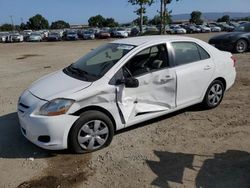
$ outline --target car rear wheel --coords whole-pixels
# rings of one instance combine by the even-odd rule
[[[97,111],[88,111],[83,113],[82,113],[80,117],[73,126],[69,134],[69,147],[73,152],[78,153],[86,153],[94,151],[103,148],[107,146],[111,143],[114,133],[114,127],[112,122],[108,116],[101,112]]]
[[[210,85],[207,90],[204,98],[202,103],[205,108],[208,109],[214,108],[218,106],[221,102],[223,98],[224,94],[225,88],[224,84],[219,80],[214,80]]]
[[[237,41],[236,44],[235,49],[237,53],[242,53],[246,51],[248,47],[247,41],[243,39],[241,39]]]

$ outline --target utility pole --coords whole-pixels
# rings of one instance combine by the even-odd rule
[[[10,17],[12,26],[12,32],[14,30],[14,26],[13,15],[8,16]]]

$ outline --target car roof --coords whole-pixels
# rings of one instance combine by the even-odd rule
[[[149,43],[162,42],[167,42],[175,40],[189,40],[196,41],[198,40],[190,37],[186,37],[177,35],[171,36],[167,35],[161,36],[163,35],[155,35],[153,36],[146,36],[134,37],[123,39],[113,41],[110,43],[115,43],[126,44],[130,45],[139,46],[143,44]]]

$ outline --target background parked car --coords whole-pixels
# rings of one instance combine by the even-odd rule
[[[23,35],[21,35],[18,33],[10,33],[6,38],[5,42],[11,43],[14,42],[23,42],[24,40],[24,39]]]
[[[242,53],[246,51],[250,48],[250,23],[246,23],[239,26],[234,30],[235,32],[228,33],[220,35],[213,37],[209,40],[209,43],[213,45],[217,48],[221,50],[231,51],[232,52],[234,51],[238,53]]]
[[[78,40],[78,35],[76,31],[68,31],[66,34],[66,40]]]
[[[221,27],[217,26],[213,24],[209,24],[206,26],[210,27],[212,33],[213,32],[221,32]]]
[[[101,39],[110,38],[111,36],[110,32],[107,30],[101,30],[99,34],[99,38]]]
[[[123,28],[118,28],[113,31],[113,36],[116,37],[127,38],[128,36],[128,32]]]
[[[88,40],[88,39],[93,40],[95,39],[95,33],[92,31],[86,30],[88,31],[84,31],[83,35],[83,39]]]
[[[188,32],[186,30],[178,25],[174,25],[176,26],[170,26],[170,29],[172,29],[171,32],[171,34],[185,34]]]
[[[31,33],[32,34],[28,37],[27,41],[30,42],[41,42],[42,41],[42,37],[40,33],[38,32],[35,32]]]
[[[203,33],[207,33],[211,32],[211,29],[208,27],[204,25],[197,25],[196,27],[202,30],[200,31]]]
[[[227,23],[222,22],[217,24],[221,27],[222,31],[231,32],[236,28],[227,24]]]
[[[0,42],[6,42],[7,37],[9,34],[9,32],[0,32]]]
[[[53,32],[54,33],[49,33],[48,36],[47,40],[50,41],[61,41],[62,39],[61,35],[59,33]]]
[[[200,33],[201,31],[202,30],[198,28],[193,25],[184,25],[182,26],[185,30],[186,28],[187,33]]]

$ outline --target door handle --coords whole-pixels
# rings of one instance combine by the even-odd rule
[[[208,65],[204,67],[204,70],[210,70],[212,67],[209,65]]]

